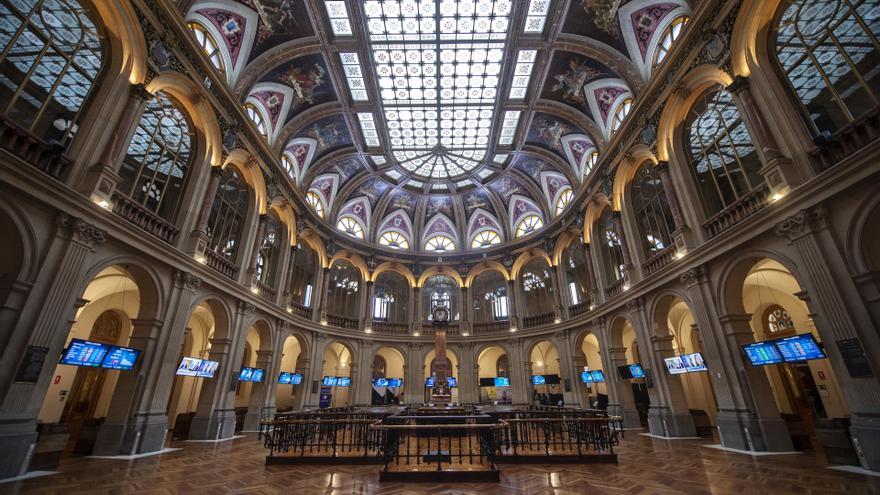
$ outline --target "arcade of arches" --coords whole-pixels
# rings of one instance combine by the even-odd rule
[[[232,454],[259,458],[252,444],[269,419],[304,410],[400,410],[448,395],[454,407],[600,414],[619,422],[621,455],[663,456],[669,444],[684,466],[705,456],[754,456],[755,467],[847,466],[866,475],[829,471],[829,484],[869,483],[880,467],[880,0],[522,0],[366,1],[210,0],[0,0],[0,239],[0,481],[45,471],[94,469],[82,456],[176,456],[211,442],[232,441]],[[49,476],[14,486],[57,490]]]

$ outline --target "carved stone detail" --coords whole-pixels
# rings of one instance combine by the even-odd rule
[[[826,208],[822,204],[817,206],[803,210],[777,224],[775,228],[775,233],[780,236],[786,238],[790,241],[794,241],[804,236],[825,228],[828,213]]]
[[[680,280],[685,286],[690,287],[694,286],[700,283],[705,282],[708,276],[708,268],[704,265],[700,265],[680,275]]]
[[[91,249],[98,244],[103,244],[107,239],[107,232],[93,225],[86,222],[79,218],[73,217],[65,213],[60,213],[56,219],[56,223],[62,231],[76,241],[86,246]]]

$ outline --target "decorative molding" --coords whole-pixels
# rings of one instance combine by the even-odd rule
[[[107,232],[79,218],[74,217],[62,212],[56,217],[56,223],[61,230],[63,232],[77,242],[91,249],[98,244],[102,244],[107,241],[108,236]]]
[[[814,233],[827,227],[827,208],[820,204],[816,206],[803,210],[777,224],[775,228],[775,233],[780,236],[786,238],[791,242],[810,234]]]
[[[679,279],[686,287],[692,287],[706,281],[708,277],[708,268],[704,265],[700,265],[680,275]]]

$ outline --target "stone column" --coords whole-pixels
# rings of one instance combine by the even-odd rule
[[[606,382],[609,386],[609,391],[612,387],[616,389],[617,405],[620,409],[614,413],[622,415],[625,428],[641,428],[641,424],[638,412],[636,408],[631,383],[627,380],[621,379],[618,373],[617,368],[628,364],[625,353],[627,349],[624,346],[619,348],[608,348],[609,365],[605,371]],[[611,405],[609,400],[609,412],[611,412]]]
[[[584,243],[583,246],[585,257],[585,264],[588,276],[589,292],[589,304],[591,308],[598,304],[600,302],[599,295],[602,292],[598,283],[594,266],[594,260],[590,243]]]
[[[271,349],[261,349],[256,352],[256,368],[265,370],[264,380],[252,384],[248,405],[248,409],[244,419],[244,423],[242,431],[253,432],[259,431],[259,424],[261,419],[266,419],[266,414],[269,413],[268,398],[270,394],[270,388],[276,388],[275,380],[278,373],[274,373],[273,364],[275,351]]]
[[[470,334],[470,323],[472,319],[471,313],[473,305],[469,299],[468,292],[468,287],[461,287],[461,306],[462,304],[460,327],[460,334],[465,336]]]
[[[316,292],[313,316],[318,321],[325,323],[327,319],[327,299],[329,290],[330,278],[330,268],[328,267],[323,269],[323,272],[321,280],[321,288],[320,292]],[[324,359],[322,355],[320,359]]]
[[[808,295],[806,299],[819,334],[850,412],[850,431],[862,466],[867,469],[880,470],[880,382],[877,375],[880,370],[880,336],[871,327],[871,318],[849,273],[848,265],[841,253],[838,243],[827,224],[828,211],[820,205],[799,212],[778,224],[774,232],[786,239],[798,254],[799,281]],[[874,376],[851,376],[841,353],[841,343],[860,348]]]
[[[257,276],[256,270],[257,266],[257,261],[260,255],[267,225],[268,218],[267,214],[261,214],[259,217],[256,233],[251,254],[251,259],[248,270],[248,278],[250,286],[253,289],[257,288],[260,281]],[[268,267],[264,267],[264,269],[268,269]]]
[[[586,384],[581,381],[580,374],[588,364],[579,349],[573,349],[573,354],[571,358],[571,368],[573,372],[571,379],[575,397],[578,403],[578,407],[587,408],[591,408],[591,405],[589,395]]]
[[[361,301],[361,309],[360,313],[361,317],[360,327],[365,330],[371,332],[372,328],[374,297],[374,287],[375,285],[373,281],[367,281],[365,295]]]
[[[407,353],[404,371],[404,402],[408,404],[422,403],[422,392],[423,386],[419,381],[420,370],[423,366],[423,362],[418,358],[420,347],[410,342],[407,346]]]
[[[580,407],[580,398],[577,392],[577,384],[575,381],[573,373],[573,362],[569,338],[568,331],[554,333],[552,340],[557,349],[559,372],[564,402],[567,407]],[[566,383],[569,387],[566,391]]]
[[[695,241],[692,237],[690,229],[684,218],[676,189],[670,171],[668,161],[660,161],[655,166],[659,174],[663,188],[674,222],[675,230],[672,234],[676,247],[677,252],[683,255],[688,249],[695,246]]]
[[[625,274],[624,272],[625,283],[629,283],[632,277],[633,265],[631,255],[623,225],[621,212],[617,211],[612,212],[612,216],[615,231],[619,237],[623,257],[625,266]]]
[[[313,377],[311,374],[310,359],[307,357],[300,356],[297,360],[295,372],[300,374],[303,376],[301,384],[294,387],[294,410],[301,410],[304,408],[306,398],[309,394]]]
[[[519,312],[518,309],[518,297],[516,293],[516,280],[507,280],[508,287],[507,294],[508,295],[509,311],[509,317],[511,329],[512,331],[521,327],[521,325],[518,316]]]
[[[424,320],[421,297],[420,296],[420,287],[413,287],[412,292],[414,310],[412,314],[412,326],[413,334],[417,335],[421,333],[422,321]]]
[[[77,218],[61,213],[56,219],[57,230],[50,242],[48,253],[41,268],[41,276],[46,276],[32,290],[29,298],[22,310],[15,329],[3,329],[7,345],[0,349],[0,376],[8,377],[0,382],[0,417],[5,418],[0,429],[0,479],[24,474],[30,461],[30,452],[36,441],[36,420],[56,365],[53,356],[60,355],[77,311],[85,302],[79,299],[82,289],[83,268],[98,246],[106,241],[106,232]],[[43,364],[37,382],[17,382],[13,380],[28,347],[45,351],[47,357]]]
[[[223,174],[221,167],[211,167],[209,181],[202,202],[195,230],[190,234],[190,238],[186,247],[187,252],[191,255],[198,261],[202,263],[206,263],[206,252],[208,248],[209,238],[207,233],[211,210],[218,190],[221,178]]]
[[[554,314],[554,318],[557,322],[561,320],[563,312],[563,307],[564,295],[561,293],[558,275],[558,267],[550,266],[551,274],[551,287],[554,304],[553,310]]]
[[[324,354],[326,346],[326,334],[316,332],[313,335],[313,341],[310,354],[309,363],[309,370],[308,374],[310,381],[306,383],[306,390],[304,394],[303,402],[306,408],[317,408],[319,404],[319,398],[324,362]]]
[[[277,293],[278,297],[274,302],[285,308],[289,306],[289,283],[290,261],[293,255],[292,253],[295,247],[291,247],[286,243],[280,250],[282,257],[278,266],[278,271],[275,278],[277,287]]]
[[[668,411],[660,417],[661,425],[654,425],[649,421],[652,433],[669,437],[697,437],[693,418],[690,414],[686,397],[682,383],[682,377],[669,375],[665,370],[665,359],[675,356],[672,335],[653,335],[650,340],[657,358],[656,367],[653,374],[655,385],[663,388],[663,394],[667,397]]]

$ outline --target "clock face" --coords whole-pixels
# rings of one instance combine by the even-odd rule
[[[433,311],[433,320],[437,322],[444,322],[448,321],[449,314],[447,308],[441,306],[437,306]]]

